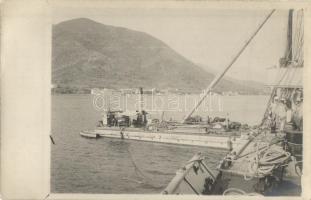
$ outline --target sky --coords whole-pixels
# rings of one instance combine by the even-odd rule
[[[147,33],[161,40],[186,58],[206,69],[217,73],[225,68],[265,18],[269,14],[270,10],[238,10],[198,8],[142,8],[124,8],[118,7],[114,8],[98,7],[71,7],[55,6],[53,9],[53,25],[63,21],[75,18],[88,18],[104,24],[122,27]],[[236,62],[228,72],[227,75],[234,78],[242,80],[250,80],[264,82],[269,68],[278,65],[280,58],[284,56],[286,44],[287,24],[288,10],[277,10],[268,21]]]

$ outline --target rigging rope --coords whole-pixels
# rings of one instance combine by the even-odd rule
[[[299,29],[298,25],[299,27],[299,13],[296,14],[296,18],[295,23],[296,21],[295,28],[295,32],[293,42],[294,40],[294,46],[293,50],[294,48],[295,50],[299,47],[297,46],[298,44],[300,32]],[[295,60],[297,55],[297,51],[296,51],[294,56],[293,57],[294,59],[292,60]]]
[[[127,151],[132,164],[134,166],[135,174],[139,177],[140,177],[146,181],[144,181],[132,180],[135,182],[143,184],[143,183],[146,184],[150,185],[155,188],[160,188],[164,187],[160,185],[156,185],[154,184],[152,179],[143,173],[143,171],[139,168],[134,160],[133,156],[129,148],[130,147],[126,148],[126,152]]]
[[[301,10],[299,11],[297,11],[296,18],[295,36],[294,43],[295,41],[295,46],[294,51],[295,49],[295,54],[293,58],[295,58],[292,60],[298,61],[298,64],[302,54],[303,39],[304,35],[303,18],[303,11]]]

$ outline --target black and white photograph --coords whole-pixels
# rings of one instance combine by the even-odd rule
[[[2,199],[45,199],[50,200],[142,198],[146,197],[165,198],[221,198],[228,199],[237,196],[304,198],[308,195],[310,151],[307,147],[311,140],[303,131],[310,132],[310,125],[302,121],[310,112],[308,78],[309,51],[307,47],[310,42],[310,13],[309,4],[302,2],[261,2],[193,1],[126,1],[32,0],[28,2],[19,0],[8,0],[1,4],[0,29],[1,43],[1,117],[1,156],[0,190]]]
[[[58,193],[148,194],[240,195],[271,196],[300,196],[303,156],[302,138],[303,132],[303,90],[302,73],[304,62],[303,52],[304,34],[303,9],[242,10],[195,8],[102,8],[98,7],[74,8],[55,6],[53,10],[52,45],[52,137],[56,144],[52,145],[51,164],[51,192]]]

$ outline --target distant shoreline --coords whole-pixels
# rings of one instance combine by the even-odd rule
[[[86,88],[65,87],[64,87],[60,87],[56,88],[52,88],[51,90],[51,94],[54,95],[73,95],[92,94],[92,89]],[[271,94],[269,93],[255,93],[257,92],[252,93],[240,92],[231,91],[226,94],[224,94],[221,92],[215,92],[215,94],[223,96],[267,96]],[[181,92],[177,92],[159,93],[155,93],[155,95],[165,95],[169,94],[176,95],[198,95],[202,92],[187,92],[179,91]],[[143,94],[146,95],[151,95],[150,91]],[[134,93],[130,93],[133,94],[134,96]]]

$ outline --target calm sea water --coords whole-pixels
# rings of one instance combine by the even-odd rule
[[[184,146],[125,140],[102,138],[96,140],[80,137],[79,132],[86,129],[93,129],[100,118],[103,112],[99,111],[94,108],[92,95],[52,95],[52,133],[56,144],[52,145],[51,178],[51,191],[59,193],[113,193],[117,194],[124,193],[160,193],[173,177],[177,169],[189,160],[195,153],[200,152],[205,153],[207,162],[211,167],[215,167],[226,152],[221,150],[203,147]],[[263,114],[268,98],[267,96],[227,96],[220,99],[217,96],[215,108],[207,114],[205,107],[198,111],[199,114],[214,116],[226,116],[229,114],[230,119],[244,123],[255,124],[259,123]],[[180,119],[186,113],[181,111],[170,111],[165,113],[165,118],[175,118]],[[160,116],[162,111],[152,113],[153,116]]]

